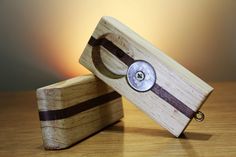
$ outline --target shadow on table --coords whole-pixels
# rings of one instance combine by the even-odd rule
[[[132,133],[139,134],[147,136],[158,136],[170,138],[175,138],[175,136],[174,136],[167,131],[166,130],[162,130],[149,128],[133,127],[129,127],[121,125],[114,125],[109,127],[104,130],[106,132],[111,132],[128,133]],[[213,135],[205,133],[191,132],[185,132],[185,133],[180,135],[179,139],[187,140],[185,139],[194,140],[205,141],[209,140],[212,136]]]
[[[198,141],[202,144],[202,141],[209,141],[212,136],[211,134],[195,132],[191,132],[187,131],[178,138],[176,138],[170,133],[166,130],[155,129],[153,128],[148,128],[134,127],[124,126],[124,123],[121,121],[118,125],[114,125],[109,127],[102,131],[106,132],[119,134],[123,135],[127,133],[129,134],[133,134],[152,137],[161,137],[168,138],[168,140],[164,140],[162,144],[163,145],[156,144],[157,149],[155,150],[159,150],[158,152],[161,156],[161,154],[166,155],[164,154],[172,153],[173,150],[179,150],[179,153],[183,155],[190,156],[200,156],[199,152],[195,147],[193,141]],[[162,147],[161,150],[158,148]]]
[[[193,140],[202,141],[206,141],[210,139],[212,135],[204,133],[190,132],[186,132],[177,138],[165,130],[150,128],[132,127],[124,126],[124,121],[118,121],[118,122],[105,128],[104,129],[77,143],[71,147],[67,149],[60,151],[42,151],[42,147],[39,148],[40,153],[49,156],[67,156],[68,153],[73,153],[77,155],[88,155],[103,156],[101,155],[109,156],[113,155],[118,156],[124,156],[124,137],[125,133],[152,137],[154,138],[163,137],[169,139],[163,141],[162,145],[156,144],[154,147],[158,150],[160,155],[172,152],[172,150],[177,150],[184,155],[191,156],[199,156],[199,153],[191,141]]]
[[[190,132],[185,132],[184,134],[180,134],[182,135],[178,138],[183,139],[197,140],[202,141],[207,141],[213,136],[210,134],[204,133]]]

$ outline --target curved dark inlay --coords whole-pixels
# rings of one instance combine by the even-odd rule
[[[101,56],[101,46],[94,46],[92,49],[92,60],[94,65],[97,69],[99,72],[108,77],[114,79],[118,79],[123,77],[126,75],[121,75],[114,73],[108,69],[106,65],[104,63]],[[108,53],[110,53],[109,51]]]
[[[120,60],[125,64],[128,66],[132,64],[134,61],[135,60],[124,52],[118,47],[110,41],[108,39],[104,38],[95,39],[95,38],[91,36],[91,37],[88,43],[90,45],[93,47],[102,45],[105,48]]]
[[[151,91],[161,98],[169,104],[171,105],[186,116],[187,117],[191,119],[194,117],[195,113],[195,111],[194,111],[167,91],[156,83],[155,84],[151,89]],[[88,43],[88,44],[93,47],[98,46],[102,46],[105,48],[119,59],[125,64],[128,66],[132,64],[135,60],[123,51],[113,43],[104,37],[102,38],[97,39],[92,36],[91,37]]]
[[[70,117],[74,115],[90,109],[104,104],[108,102],[116,99],[121,97],[121,95],[116,92],[113,92],[93,98],[75,105],[70,107],[58,110],[43,111],[39,111],[39,115],[40,121],[47,121],[54,120],[58,120]]]

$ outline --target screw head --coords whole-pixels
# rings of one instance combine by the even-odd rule
[[[141,81],[145,79],[145,74],[141,71],[137,71],[135,75],[136,79],[139,81]]]

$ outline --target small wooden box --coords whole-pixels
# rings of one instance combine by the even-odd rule
[[[123,109],[122,104],[121,97],[118,93],[114,91],[100,80],[93,75],[86,75],[77,77],[61,82],[44,87],[37,90],[37,99],[43,139],[44,147],[47,149],[61,149],[66,148],[91,135],[97,132],[107,126],[115,122],[120,120],[123,116]]]
[[[81,56],[79,62],[119,93],[124,96],[153,119],[177,137],[181,134],[198,111],[203,103],[212,91],[213,88],[155,47],[124,25],[112,17],[102,17],[91,37],[84,51]]]

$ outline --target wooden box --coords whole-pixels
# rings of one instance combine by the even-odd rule
[[[107,126],[115,122],[120,120],[123,116],[123,109],[122,105],[121,96],[93,75],[86,75],[77,77],[61,82],[44,87],[37,90],[37,99],[42,132],[43,141],[45,149],[61,149],[66,148],[91,135],[97,132]]]
[[[172,59],[127,27],[112,17],[102,17],[91,37],[85,49],[80,58],[79,62],[119,93],[124,96],[155,121],[168,130],[177,137],[183,132],[193,117],[198,113],[201,106],[208,96],[212,92],[213,88]]]

